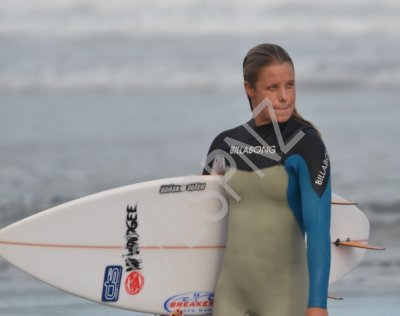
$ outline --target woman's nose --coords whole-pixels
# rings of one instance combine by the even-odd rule
[[[284,102],[286,102],[288,97],[288,96],[287,92],[285,88],[281,88],[279,91],[279,101]]]

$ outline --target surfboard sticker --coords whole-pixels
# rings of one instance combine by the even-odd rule
[[[203,182],[193,182],[195,183],[181,184],[165,184],[160,186],[159,192],[160,194],[177,193],[187,192],[204,191],[206,188],[207,184]]]
[[[127,294],[131,295],[135,295],[139,293],[142,289],[144,285],[144,276],[138,271],[134,271],[129,274],[126,278],[125,283],[125,289]]]
[[[180,309],[184,315],[206,315],[211,313],[214,300],[214,292],[203,292],[199,291],[197,292],[189,292],[176,295],[169,298],[165,301],[164,306],[166,312],[171,313],[176,309]]]
[[[119,298],[119,294],[122,275],[122,266],[116,265],[106,266],[104,277],[102,296],[102,301],[105,302],[117,302]]]

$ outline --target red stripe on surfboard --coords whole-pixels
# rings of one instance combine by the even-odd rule
[[[85,245],[63,244],[58,244],[36,243],[16,242],[10,241],[0,241],[0,245],[17,246],[33,247],[56,248],[63,248],[86,249],[124,249],[124,246],[117,246],[109,245],[111,246],[103,245]],[[164,249],[177,250],[200,249],[222,249],[226,246],[218,245],[211,245],[209,246],[195,246],[191,247],[187,246],[148,246],[138,247],[142,250],[153,250]]]

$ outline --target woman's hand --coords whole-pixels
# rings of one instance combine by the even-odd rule
[[[306,311],[306,316],[328,316],[328,312],[327,309],[319,308],[308,308]]]
[[[178,309],[176,310],[172,313],[168,316],[183,316],[183,312]]]

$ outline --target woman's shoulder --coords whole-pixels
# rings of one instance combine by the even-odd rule
[[[329,160],[329,158],[325,144],[323,140],[319,131],[315,127],[311,125],[307,122],[302,122],[296,119],[298,121],[293,123],[290,139],[286,139],[286,144],[290,144],[290,148],[289,148],[284,156],[284,160],[286,160],[292,156],[295,155],[301,156],[304,160],[313,165],[319,165],[322,161]]]
[[[308,170],[307,171],[315,192],[320,196],[325,192],[325,189],[329,182],[330,176],[330,159],[324,143],[318,130],[312,126],[306,125],[298,131],[302,133],[292,148],[284,155],[283,159],[285,166],[289,167],[298,166],[293,169],[299,171],[304,170]]]
[[[308,121],[296,117],[292,117],[288,122],[287,127],[288,132],[293,134],[294,133],[301,131],[305,134],[307,135],[314,136],[316,135],[320,137],[320,133],[314,125]]]
[[[292,147],[297,149],[304,148],[302,149],[313,147],[323,147],[325,146],[320,133],[317,128],[307,121],[296,118],[292,118],[287,126],[285,131],[286,137],[284,137],[287,142],[291,141],[295,141],[295,146]]]

